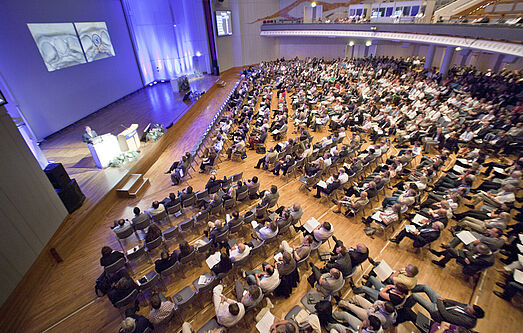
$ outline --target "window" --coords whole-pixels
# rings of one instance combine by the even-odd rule
[[[403,13],[402,11],[403,16],[409,16],[411,7],[410,6],[407,6],[403,7]]]
[[[393,7],[387,7],[386,10],[386,15],[384,16],[389,17],[391,16],[393,11]]]
[[[412,6],[411,15],[412,16],[416,16],[418,14],[420,6],[416,5],[417,6]]]
[[[357,9],[356,11],[356,15],[359,16],[361,16],[362,12],[362,9]]]
[[[355,14],[355,9],[350,9],[349,12],[349,16],[354,16]]]

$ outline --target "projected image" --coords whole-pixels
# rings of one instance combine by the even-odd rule
[[[216,11],[217,36],[225,36],[232,35],[232,22],[231,11]]]
[[[85,22],[81,23],[74,23],[88,62],[90,62],[109,57],[115,56],[115,54],[107,28],[107,27],[105,22]]]
[[[87,63],[83,53],[74,27],[72,23],[44,23],[42,24],[28,24],[28,27],[37,45],[39,51],[49,72],[80,64]]]

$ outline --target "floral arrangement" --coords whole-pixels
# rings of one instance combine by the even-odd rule
[[[111,167],[120,167],[124,165],[137,159],[138,155],[138,151],[130,151],[122,153],[112,161],[109,165]]]
[[[160,124],[154,124],[147,134],[147,136],[146,134],[147,140],[157,141],[160,137],[164,135],[166,131],[164,127]]]

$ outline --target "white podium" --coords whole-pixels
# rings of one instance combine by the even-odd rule
[[[92,143],[88,144],[88,147],[94,160],[97,167],[102,169],[108,167],[111,161],[112,161],[121,154],[120,146],[116,137],[110,133],[99,136],[92,139]]]
[[[137,133],[138,124],[132,124],[131,126],[120,133],[117,136],[121,151],[124,152],[131,151],[135,151],[139,150],[140,146],[140,139]]]

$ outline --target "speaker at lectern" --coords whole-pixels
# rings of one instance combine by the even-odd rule
[[[111,162],[117,157],[121,154],[120,146],[116,137],[112,134],[108,133],[103,135],[92,138],[92,142],[88,144],[88,147],[94,160],[97,167],[100,168],[104,168],[108,167]]]

